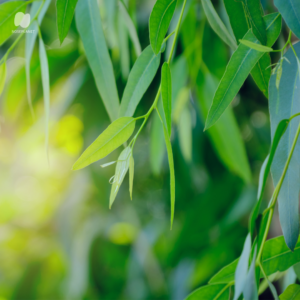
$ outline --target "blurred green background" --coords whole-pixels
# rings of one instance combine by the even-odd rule
[[[133,299],[182,299],[192,290],[206,283],[213,274],[240,255],[247,230],[249,214],[255,202],[259,170],[270,148],[268,102],[250,77],[233,103],[233,110],[246,151],[251,169],[251,180],[246,184],[244,175],[226,165],[207,132],[203,133],[204,122],[200,99],[213,96],[216,85],[203,88],[203,74],[210,74],[216,83],[221,78],[231,54],[230,50],[214,33],[205,19],[200,0],[189,0],[172,66],[172,76],[175,81],[173,93],[174,102],[186,97],[186,118],[173,127],[172,143],[174,152],[176,183],[176,207],[173,231],[169,229],[170,207],[168,163],[162,137],[157,128],[157,119],[152,117],[140,136],[134,149],[135,175],[132,203],[129,196],[127,175],[111,211],[108,207],[110,188],[109,180],[114,174],[114,165],[101,169],[100,164],[117,159],[120,149],[105,159],[77,172],[71,171],[71,167],[81,153],[110,123],[87,62],[74,19],[67,40],[60,47],[56,24],[55,0],[51,3],[41,27],[49,61],[51,90],[51,108],[49,162],[45,151],[44,113],[43,98],[37,44],[31,63],[31,84],[35,117],[32,116],[27,102],[24,53],[25,39],[21,40],[7,62],[8,78],[0,102],[0,299],[46,299]],[[128,73],[136,58],[133,46],[127,35],[121,44],[118,8],[114,0],[100,0],[99,6],[107,42],[113,62],[119,95],[123,93]],[[155,0],[129,0],[128,9],[138,31],[142,49],[149,44],[148,19]],[[136,116],[146,113],[153,101],[160,82],[159,71],[137,110]],[[229,25],[222,1],[213,1],[221,18]],[[282,233],[276,215],[270,233],[273,237]],[[272,1],[262,1],[266,13],[275,12]],[[13,35],[0,49],[0,58],[17,36]],[[270,195],[273,187],[269,178],[265,203]],[[178,1],[178,9],[174,15],[175,22],[183,1]],[[230,141],[230,136],[223,136],[224,141]],[[277,47],[285,38],[280,37]],[[260,299],[270,299],[267,294]]]

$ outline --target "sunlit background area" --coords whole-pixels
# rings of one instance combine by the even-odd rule
[[[24,57],[25,37],[21,40],[7,60],[7,78],[0,103],[0,300],[104,299],[109,300],[184,299],[192,290],[207,283],[211,276],[240,255],[247,232],[249,214],[256,200],[259,170],[270,148],[270,127],[268,113],[268,102],[249,77],[233,104],[232,108],[250,165],[251,174],[228,161],[216,147],[213,136],[204,131],[203,109],[199,103],[204,97],[212,98],[215,88],[214,84],[204,90],[199,73],[202,60],[216,82],[223,76],[231,51],[215,34],[206,21],[200,1],[189,0],[172,66],[172,75],[176,80],[173,96],[178,111],[185,110],[173,128],[171,140],[174,154],[176,185],[176,205],[173,229],[170,231],[170,177],[163,133],[157,130],[158,118],[152,116],[138,139],[134,149],[135,173],[132,202],[129,195],[128,175],[126,176],[113,206],[109,210],[110,180],[114,174],[115,164],[102,169],[103,164],[117,160],[120,150],[82,170],[72,171],[72,166],[82,152],[111,123],[97,89],[78,34],[74,19],[67,39],[60,45],[57,30],[55,4],[53,0],[41,25],[41,31],[46,47],[49,65],[51,90],[50,101],[49,146],[45,145],[45,115],[38,48],[36,43],[31,62],[31,91],[33,102],[33,114],[28,103]],[[117,0],[100,0],[99,5],[103,26],[114,68],[120,99],[130,71],[136,59],[131,39],[126,40],[127,48],[120,42]],[[148,19],[155,0],[128,0],[128,9],[137,29],[142,49],[149,45]],[[136,115],[145,114],[153,102],[160,80],[159,72],[137,109]],[[220,16],[230,28],[222,1],[213,1]],[[0,49],[0,59],[18,35],[14,34]],[[271,236],[282,234],[276,215],[271,230]],[[266,204],[274,188],[270,177],[264,199]],[[262,1],[266,12],[275,10],[271,1]],[[176,12],[177,17],[183,1],[178,1]],[[230,141],[230,136],[223,136],[224,142]],[[123,57],[125,50],[129,58],[127,62]],[[279,283],[285,285],[283,278]]]

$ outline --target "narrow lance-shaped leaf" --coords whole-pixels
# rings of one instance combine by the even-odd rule
[[[16,28],[20,25],[24,25],[25,26],[28,21],[30,21],[27,15],[25,18],[24,12],[25,14],[26,7],[28,3],[23,1],[8,1],[10,2],[2,3],[0,6],[0,46],[12,35],[12,31],[18,29]]]
[[[162,68],[161,83],[162,99],[164,111],[165,116],[168,130],[169,136],[171,136],[172,118],[172,86],[171,71],[168,63],[164,63]]]
[[[153,52],[151,46],[148,46],[137,59],[130,73],[123,95],[121,103],[119,115],[122,116],[133,116],[136,108],[152,81],[156,73],[160,63],[160,54],[156,55]]]
[[[73,17],[76,5],[78,0],[57,0],[56,3],[57,19],[57,23],[58,33],[61,44],[62,44],[64,40],[68,33]]]
[[[75,10],[75,18],[78,31],[82,41],[89,64],[94,76],[97,87],[106,109],[111,120],[115,120],[118,116],[119,106],[119,99],[115,79],[113,68],[107,47],[101,21],[100,12],[97,4],[97,0],[79,0]]]
[[[281,120],[290,118],[291,116],[300,112],[300,104],[298,100],[300,96],[300,92],[298,87],[300,82],[297,61],[291,48],[284,56],[287,60],[283,60],[281,83],[277,89],[276,83],[276,74],[272,75],[269,87],[269,105],[271,121],[271,133],[272,139],[274,141],[276,129]],[[299,161],[298,157],[300,152],[300,141],[298,139],[287,171],[278,196],[279,212],[279,217],[284,236],[287,244],[292,251],[298,239],[299,231],[299,182],[300,178],[299,169]],[[291,121],[286,131],[282,137],[275,154],[273,163],[271,169],[275,187],[281,177],[296,134],[299,122]],[[298,56],[300,55],[300,43],[293,45]]]
[[[207,129],[213,125],[219,118],[234,98],[238,92],[252,69],[259,60],[263,55],[263,53],[247,47],[241,43],[237,49],[232,56],[228,64],[225,72],[221,80],[217,90],[214,97],[213,102],[211,107],[207,118],[206,123],[205,129]],[[273,30],[275,26],[277,29],[276,23],[275,23],[268,19],[269,24],[267,24],[267,31],[268,37],[274,39],[270,42],[275,42],[277,37],[273,35]],[[249,30],[243,39],[257,44],[261,44],[260,43],[250,30]],[[274,14],[274,21],[276,17]]]
[[[221,39],[230,47],[234,50],[237,48],[237,44],[234,38],[229,32],[215,10],[213,5],[210,0],[202,0],[202,3],[205,14],[209,23],[212,28]]]
[[[234,300],[237,300],[242,293],[245,286],[248,272],[249,259],[251,250],[251,239],[250,234],[248,234],[244,244],[243,250],[236,269],[234,279],[235,277],[235,289]]]
[[[130,147],[126,147],[121,153],[118,159],[118,161],[116,167],[115,173],[111,190],[109,205],[109,209],[110,208],[114,202],[120,187],[124,179],[129,167],[130,163],[130,158],[132,154],[132,150]]]
[[[246,278],[245,283],[243,290],[244,299],[247,300],[258,300],[258,293],[256,275],[256,258],[257,248],[255,247],[254,253],[250,267]]]
[[[261,52],[271,52],[274,50],[270,47],[269,47],[261,45],[245,40],[242,40],[241,38],[240,43],[245,45],[250,48]]]
[[[6,62],[5,62],[1,65],[0,66],[0,97],[4,89],[7,73]]]
[[[191,115],[189,110],[186,106],[182,111],[179,119],[178,126],[178,130],[179,142],[180,146],[184,159],[189,163],[192,159],[192,124]]]
[[[50,104],[50,87],[49,70],[47,54],[45,48],[45,46],[42,39],[40,37],[39,42],[39,55],[41,67],[41,74],[43,90],[44,99],[45,115],[45,137],[46,148],[48,152],[49,129]]]
[[[150,42],[153,50],[155,54],[158,54],[160,50],[165,36],[167,32],[176,7],[177,0],[157,0],[155,4],[151,13],[149,22],[150,38]]]
[[[131,200],[132,200],[133,187],[134,173],[134,159],[132,154],[131,153],[129,164],[129,188]]]
[[[108,126],[99,136],[84,152],[76,162],[73,167],[73,170],[81,169],[98,160],[102,159],[120,146],[127,141],[132,134],[134,130],[135,126],[135,119],[131,117],[124,117],[118,119]]]
[[[287,287],[287,289],[279,296],[280,300],[295,300],[300,299],[300,285],[296,284],[292,284]]]
[[[130,36],[132,42],[134,46],[134,47],[137,57],[140,56],[141,52],[141,47],[137,32],[135,27],[125,6],[122,0],[120,0],[119,3],[119,8],[125,24],[127,26],[128,32]]]
[[[282,15],[288,26],[299,39],[300,37],[300,2],[297,0],[274,0],[274,3],[277,8]]]
[[[194,300],[205,299],[224,300],[228,300],[230,295],[230,287],[224,284],[214,284],[210,285],[207,285],[200,288],[196,290],[189,295],[184,299],[187,300]]]

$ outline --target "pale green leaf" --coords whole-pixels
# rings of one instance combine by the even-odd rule
[[[134,46],[135,52],[138,58],[139,55],[140,57],[141,51],[141,47],[137,32],[135,27],[125,6],[123,2],[123,1],[120,0],[119,3],[119,8],[122,16],[124,20],[124,24],[125,24],[128,30],[129,35]]]
[[[167,32],[172,18],[176,7],[177,0],[157,0],[155,4],[151,13],[149,22],[150,38],[150,42],[153,50],[155,54],[159,54],[165,36]]]
[[[121,153],[118,159],[116,167],[115,174],[113,179],[113,183],[111,189],[110,199],[109,203],[109,207],[110,209],[112,205],[115,200],[116,196],[123,181],[128,170],[130,163],[130,158],[132,155],[132,150],[130,147],[126,147]]]
[[[4,89],[7,73],[6,62],[5,62],[1,65],[0,66],[0,97]]]
[[[89,146],[75,163],[73,167],[73,170],[81,169],[89,165],[94,162],[103,158],[109,154],[128,140],[132,134],[134,130],[135,126],[135,119],[131,117],[124,117],[118,119],[108,126],[106,130],[105,129],[94,142]]]
[[[133,116],[136,108],[152,81],[156,73],[160,63],[160,54],[156,55],[153,52],[151,46],[148,46],[137,59],[130,73],[123,95],[121,103],[119,115],[122,116]]]
[[[79,0],[75,10],[75,18],[78,31],[82,41],[89,64],[94,76],[97,87],[106,109],[111,120],[117,119],[119,110],[119,100],[112,63],[108,51],[102,27],[100,12],[97,4],[97,0]]]
[[[255,247],[254,253],[250,267],[246,278],[244,288],[243,286],[243,291],[244,299],[247,300],[258,300],[258,291],[256,281],[257,283],[256,276],[256,259],[257,247]],[[248,260],[247,263],[248,265]]]
[[[287,289],[279,296],[280,300],[299,300],[300,298],[300,285],[296,284],[292,284],[287,287]]]
[[[61,44],[62,44],[64,40],[68,33],[73,17],[76,5],[78,0],[57,0],[56,2],[57,22],[58,33]]]
[[[185,87],[178,92],[178,95],[175,101],[175,103],[173,111],[173,119],[176,124],[178,124],[180,117],[181,113],[183,109],[189,101],[190,97],[190,92],[189,88]]]
[[[179,143],[184,159],[189,163],[192,159],[192,124],[191,115],[189,110],[186,106],[182,111],[179,120],[178,125],[178,129]]]
[[[213,5],[210,0],[202,0],[202,5],[208,21],[212,28],[221,39],[230,47],[234,50],[237,48],[237,44],[234,38],[229,32],[215,10]]]
[[[49,127],[50,107],[50,85],[49,72],[49,68],[47,54],[45,48],[45,46],[42,39],[40,37],[39,42],[39,54],[41,69],[41,74],[43,90],[44,101],[45,115],[45,132],[46,148],[48,152],[49,131]]]
[[[26,10],[26,7],[28,3],[24,1],[11,1],[4,3],[0,4],[0,46],[12,35],[12,31],[17,29],[19,26],[23,18],[22,17]],[[16,18],[16,23],[18,26],[15,25],[15,16]],[[17,12],[18,13],[20,14],[16,17]]]
[[[212,285],[207,285],[196,290],[189,295],[185,300],[201,300],[199,299],[208,300],[227,300],[229,299],[230,289],[231,288],[224,284],[210,284]]]
[[[241,44],[243,44],[248,47],[255,50],[262,52],[271,52],[274,50],[270,47],[269,47],[258,44],[248,41],[248,40],[241,39],[239,40]]]
[[[172,84],[171,71],[168,63],[164,62],[162,69],[161,80],[161,85],[162,99],[164,111],[165,116],[168,130],[169,136],[171,136],[172,120]]]
[[[134,173],[134,159],[132,154],[131,153],[129,164],[129,188],[131,200],[132,200],[133,187]]]

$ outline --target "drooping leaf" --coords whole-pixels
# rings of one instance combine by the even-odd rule
[[[234,277],[235,279],[235,289],[234,300],[237,300],[242,293],[246,284],[248,283],[247,275],[248,273],[249,260],[251,249],[251,239],[250,234],[248,234],[244,244],[243,250],[240,258],[238,262]]]
[[[242,139],[240,131],[231,107],[228,107],[220,119],[208,132],[209,137],[218,156],[225,167],[239,176],[246,182],[250,182],[251,178],[251,171],[246,152],[243,140]],[[202,118],[205,120],[215,92],[218,86],[218,80],[208,72],[199,72],[197,79],[197,89],[198,101]]]
[[[200,300],[198,299],[208,300],[212,299],[217,300],[227,300],[229,299],[230,289],[227,285],[221,284],[210,284],[212,285],[207,285],[196,290],[189,295],[187,297],[185,300]]]
[[[132,155],[132,150],[130,147],[126,147],[121,153],[118,159],[117,163],[114,177],[113,182],[111,189],[110,199],[109,204],[109,208],[111,208],[111,207],[114,202],[120,187],[124,179],[129,167],[130,163],[130,158]]]
[[[162,99],[165,117],[166,119],[167,126],[169,137],[171,136],[172,120],[172,84],[171,71],[168,63],[164,62],[162,69],[161,80],[161,85]]]
[[[4,3],[0,4],[0,46],[12,35],[12,31],[17,29],[19,26],[22,20],[28,3],[24,1],[11,1]],[[21,13],[18,16],[17,13]],[[15,19],[16,17],[16,21],[15,23]]]
[[[1,65],[0,66],[0,97],[2,93],[4,88],[7,74],[6,62],[5,62]]]
[[[296,300],[300,299],[300,285],[296,284],[291,284],[293,285],[289,285],[285,291],[279,296],[280,300]]]
[[[98,160],[102,159],[120,146],[127,141],[132,134],[134,130],[135,126],[135,119],[131,117],[124,117],[118,119],[108,126],[99,136],[83,153],[73,166],[73,170],[81,169]]]
[[[258,300],[258,291],[256,281],[257,283],[256,276],[256,256],[257,250],[255,247],[255,249],[251,264],[247,275],[243,289],[243,293],[244,297],[245,300]],[[249,235],[248,235],[249,237],[251,236]]]
[[[75,18],[78,31],[82,41],[89,64],[94,76],[97,87],[102,99],[109,116],[112,121],[117,119],[119,110],[119,100],[112,63],[109,55],[103,31],[99,9],[97,4],[97,0],[79,0],[75,10]]]
[[[239,260],[240,259],[237,259],[231,263],[223,268],[216,274],[210,279],[209,284],[211,284],[224,283],[224,284],[234,281],[235,275],[235,271],[237,267]]]
[[[207,117],[205,129],[207,129],[213,125],[219,118],[231,102],[238,92],[252,69],[263,55],[263,53],[247,47],[241,43],[237,49],[232,56],[228,64],[225,72],[223,76],[216,92],[214,98],[213,102]],[[276,42],[275,36],[273,34],[269,36],[269,33],[274,31],[274,28],[277,28],[277,23],[272,21],[268,19],[269,24],[267,24],[267,29],[268,39],[271,37],[275,39],[269,42]],[[249,30],[243,39],[255,43],[260,44],[260,43],[250,30]],[[274,14],[274,21],[276,17]]]
[[[133,156],[131,153],[129,164],[129,188],[131,200],[132,200],[133,187],[134,173],[134,161]]]
[[[271,120],[271,129],[272,141],[275,137],[275,131],[281,120],[290,118],[293,115],[300,112],[300,104],[298,100],[300,95],[298,86],[300,82],[297,61],[291,48],[285,55],[290,64],[284,59],[282,66],[282,72],[281,83],[278,89],[276,86],[276,74],[272,74],[269,87],[269,105]],[[299,167],[298,157],[300,149],[300,141],[298,140],[281,188],[278,199],[279,209],[279,216],[281,225],[286,242],[290,249],[293,249],[297,241],[299,233],[299,217],[298,213],[299,205],[299,185],[300,175],[298,171]],[[287,129],[283,135],[276,151],[271,169],[275,186],[276,186],[282,174],[287,159],[290,152],[298,125],[297,121],[291,121]],[[293,45],[298,56],[300,54],[300,43]]]
[[[131,40],[134,46],[134,47],[137,57],[140,56],[141,52],[141,47],[140,43],[135,26],[134,25],[126,8],[123,2],[123,1],[120,0],[119,3],[119,8],[123,18],[124,22],[127,27]]]
[[[205,14],[209,23],[212,28],[221,39],[230,47],[234,50],[237,48],[237,44],[234,38],[229,32],[220,18],[215,10],[213,5],[210,0],[203,0],[202,3]]]
[[[76,5],[78,0],[57,0],[56,2],[57,22],[58,33],[61,44],[62,44],[64,40],[68,33],[73,17]]]
[[[45,113],[45,141],[47,152],[48,150],[49,130],[49,126],[50,106],[50,88],[49,69],[48,60],[46,51],[45,46],[42,39],[40,37],[39,42],[39,54],[41,69],[41,74],[43,90],[44,101]]]
[[[152,81],[156,73],[160,63],[160,54],[156,55],[153,52],[151,46],[148,46],[137,59],[130,73],[123,95],[121,103],[119,115],[122,116],[132,116],[134,113],[136,108]]]
[[[261,52],[270,52],[274,50],[270,47],[265,46],[258,44],[245,40],[241,39],[240,42],[240,43],[245,45],[250,48]]]
[[[178,124],[181,114],[182,111],[189,101],[190,99],[190,89],[187,87],[183,87],[178,93],[178,95],[175,101],[175,103],[173,111],[173,116],[172,116],[175,123]]]
[[[299,1],[295,0],[286,0],[288,1],[282,0],[274,0],[274,4],[282,15],[288,26],[299,39],[300,37],[300,5]]]
[[[258,200],[256,204],[252,214],[250,218],[250,232],[253,239],[253,235],[254,237],[255,224],[259,211],[263,196],[263,194],[271,167],[274,157],[277,148],[281,138],[287,129],[289,122],[288,118],[280,121],[277,127],[271,147],[270,153],[267,157],[262,166],[260,173],[259,179],[258,194],[257,198]]]
[[[150,39],[150,43],[155,54],[159,53],[165,36],[167,32],[172,18],[176,7],[177,0],[157,0],[154,6],[150,16],[149,23]]]
[[[178,126],[179,143],[184,159],[189,163],[192,159],[192,124],[191,115],[187,107],[185,107],[182,111],[179,119]]]

